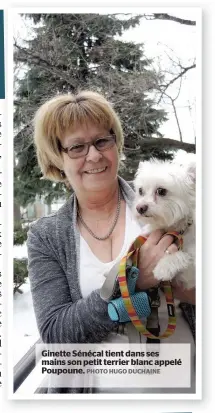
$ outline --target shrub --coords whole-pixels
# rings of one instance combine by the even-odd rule
[[[28,226],[23,228],[21,223],[19,222],[14,224],[14,245],[23,245],[24,243],[27,239]]]
[[[28,278],[27,262],[27,258],[17,259],[16,257],[14,260],[14,291],[13,289],[14,295],[16,291],[17,292],[22,293],[22,291],[20,289],[21,285],[23,285],[26,281],[27,276]]]

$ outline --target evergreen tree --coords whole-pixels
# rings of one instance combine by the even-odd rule
[[[54,183],[41,179],[41,174],[37,164],[32,137],[32,128],[31,121],[37,108],[45,101],[56,94],[74,92],[85,89],[92,90],[102,93],[112,104],[121,119],[125,136],[126,158],[122,176],[131,179],[140,159],[147,156],[146,152],[141,149],[144,140],[162,136],[159,132],[159,126],[166,120],[164,111],[155,108],[151,93],[157,85],[158,80],[157,76],[150,66],[152,62],[145,57],[143,45],[124,41],[120,38],[124,31],[139,24],[141,16],[128,16],[89,14],[30,14],[23,16],[32,20],[34,27],[34,38],[26,41],[24,45],[15,44],[14,63],[25,63],[27,71],[23,77],[17,81],[14,119],[16,133],[15,138],[15,152],[16,156],[15,177],[15,197],[22,206],[34,200],[36,193],[40,196],[45,195],[49,202],[61,195],[66,195],[66,190],[61,183]],[[157,156],[163,156],[163,150],[158,149]]]

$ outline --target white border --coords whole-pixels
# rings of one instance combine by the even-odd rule
[[[3,222],[5,201],[4,196],[4,175],[5,171],[4,166],[4,142],[6,127],[5,114],[6,116],[6,107],[4,99],[0,99],[0,111],[1,115],[0,118],[1,125],[0,130],[1,134],[0,141],[1,144],[0,149],[0,157],[1,155],[0,164],[0,183],[1,181],[0,194],[1,192],[0,199],[1,204],[0,211],[0,230],[1,236],[0,240],[1,244],[0,251],[1,255],[0,256],[0,269],[1,275],[0,279],[1,285],[0,290],[1,294],[0,299],[0,313],[1,311],[0,322],[2,323],[0,327],[0,338],[1,342],[0,351],[0,373],[1,371],[0,379],[0,383],[4,382],[3,381],[3,372],[4,368],[3,363],[4,363],[3,356],[3,350],[5,342],[4,325],[5,321],[4,316],[5,316],[4,311],[4,301],[5,303],[4,296],[5,298],[4,291],[4,284],[5,280],[4,273],[4,238],[5,228]],[[0,385],[0,395],[2,390],[2,385]]]
[[[13,251],[13,229],[14,225],[13,223],[14,219],[13,212],[13,189],[14,185],[13,172],[14,159],[13,140],[14,133],[13,126],[13,116],[11,116],[11,105],[13,109],[13,34],[13,30],[10,26],[10,22],[8,13],[5,9],[5,34],[7,55],[5,57],[5,73],[7,73],[6,89],[7,91],[7,106],[8,122],[7,145],[7,180],[8,184],[5,193],[7,200],[7,213],[9,218],[7,225],[7,234],[6,241],[7,251]],[[12,347],[13,341],[13,337],[10,330],[13,329],[13,258],[6,253],[5,257],[8,257],[7,264],[7,317],[8,347],[6,352],[7,356],[7,366],[8,388],[13,389],[13,357],[11,356],[13,353]]]
[[[127,13],[143,13],[147,8],[147,12],[163,12],[172,13],[176,14],[177,10],[181,12],[184,9],[195,12],[198,30],[198,41],[201,46],[201,9],[198,7],[153,7],[149,6],[141,7],[72,7],[41,7],[22,7],[9,10],[8,17],[8,32],[4,34],[8,41],[7,52],[8,56],[6,68],[8,75],[8,113],[11,113],[11,103],[13,100],[13,75],[12,71],[13,65],[13,41],[12,37],[13,33],[13,15],[17,13],[79,13],[92,13],[96,12],[109,13],[116,13],[120,12]],[[202,360],[201,333],[202,329],[201,316],[202,311],[201,282],[201,268],[202,268],[200,251],[202,250],[201,237],[201,218],[198,223],[197,240],[197,353],[196,364],[197,370],[196,395],[182,394],[167,394],[139,395],[119,394],[104,395],[100,394],[84,395],[63,395],[59,394],[55,395],[45,395],[45,398],[49,400],[63,399],[86,400],[100,400],[113,399],[152,400],[201,400],[201,394]],[[8,395],[10,399],[39,400],[44,399],[44,395],[33,395],[24,397],[20,397],[12,392],[13,370],[11,353],[12,355],[13,351],[11,344],[13,343],[13,336],[11,333],[11,326],[13,326],[13,313],[11,309],[13,304],[12,283],[13,265],[12,260],[8,260],[8,269],[7,274],[11,274],[8,281],[8,293],[7,291],[8,303],[7,309],[9,330],[8,339],[9,348],[8,353]],[[201,168],[202,164],[201,159],[201,150],[202,146],[201,139],[201,48],[199,48],[197,59],[197,86],[198,90],[197,99],[197,157],[198,161],[197,176],[197,217],[201,217],[201,204],[202,200],[201,187]],[[12,150],[13,125],[11,119],[8,123],[8,151],[7,168],[9,175],[6,180],[9,182],[9,189],[7,207],[8,214],[11,218],[8,223],[8,233],[13,235],[13,201],[13,192],[13,171],[11,171],[11,165],[13,165]],[[7,245],[8,252],[13,250],[13,241],[11,236],[8,236]],[[5,21],[5,28],[7,26]]]
[[[149,13],[160,13],[158,12],[172,13],[174,10],[174,15],[178,12],[182,12],[184,10],[187,12],[192,12],[196,11],[200,15],[196,19],[201,18],[201,11],[202,11],[201,7],[195,6],[191,7],[187,7],[181,6],[182,7],[175,6],[177,7],[171,6],[146,6],[142,7],[114,6],[107,7],[109,6],[99,7],[95,6],[89,7],[84,6],[68,7],[63,7],[59,5],[58,7],[43,6],[37,7],[32,6],[26,7],[14,7],[13,9],[9,9],[9,17],[12,12],[16,13],[45,13],[43,14],[50,13],[57,13],[61,14],[68,13],[118,13],[122,12],[123,13],[143,14],[145,10]]]
[[[196,48],[196,84],[197,88],[196,95],[196,157],[197,161],[196,178],[196,379],[196,392],[201,394],[202,384],[202,297],[202,279],[203,275],[202,270],[202,14],[199,23],[199,29],[196,34],[196,44],[200,46]]]

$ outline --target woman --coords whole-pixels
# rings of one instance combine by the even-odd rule
[[[104,97],[96,93],[84,91],[76,95],[64,95],[55,97],[40,107],[34,119],[35,135],[38,161],[45,178],[55,181],[63,181],[73,189],[73,194],[63,207],[56,213],[42,218],[32,225],[28,237],[29,275],[35,312],[39,330],[43,341],[47,343],[91,343],[124,339],[117,333],[118,323],[111,321],[108,315],[106,302],[100,298],[100,289],[112,267],[124,256],[134,239],[141,233],[141,229],[134,220],[131,211],[134,192],[128,183],[118,176],[118,169],[123,146],[123,134],[119,118]],[[149,235],[147,242],[140,248],[139,267],[140,271],[136,286],[139,291],[156,285],[152,271],[167,249],[170,254],[178,250],[171,235],[163,236],[162,231],[156,231]],[[193,301],[193,292],[186,291],[186,302]],[[176,293],[183,299],[183,291],[177,287]],[[79,388],[67,391],[81,391]]]

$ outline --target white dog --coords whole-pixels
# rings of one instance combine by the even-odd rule
[[[159,161],[154,159],[150,161],[140,162],[134,182],[136,195],[134,205],[134,213],[137,220],[143,224],[148,224],[147,229],[147,234],[156,229],[166,230],[165,232],[173,230],[183,234],[183,250],[170,254],[167,253],[159,262],[154,270],[154,275],[157,280],[172,280],[176,275],[176,280],[182,282],[185,288],[191,288],[195,286],[195,188],[196,166],[195,154],[184,154],[182,162],[177,157],[172,162],[168,161]]]

